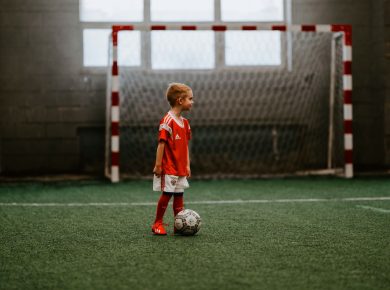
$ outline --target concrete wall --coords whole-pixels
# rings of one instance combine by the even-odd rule
[[[98,174],[103,174],[104,152],[105,88],[105,73],[91,73],[82,68],[82,29],[79,21],[78,0],[0,0],[0,169],[2,174],[65,173],[92,172]],[[354,39],[353,65],[354,83],[354,128],[355,140],[354,161],[358,170],[382,168],[390,164],[390,117],[385,118],[384,112],[390,113],[390,95],[389,78],[390,71],[389,60],[390,49],[389,38],[389,20],[384,20],[384,12],[390,13],[389,0],[292,0],[292,13],[293,23],[345,23],[353,25]],[[384,34],[388,38],[385,55]]]
[[[15,0],[1,0],[0,21],[0,98],[1,172],[6,173],[31,173],[78,172],[88,170],[101,172],[103,161],[103,130],[105,114],[105,74],[91,74],[84,72],[82,64],[82,31],[79,21],[78,0],[72,0]]]
[[[386,16],[384,24],[384,43],[385,49],[384,60],[384,64],[386,69],[385,74],[386,93],[385,104],[385,140],[386,160],[386,164],[390,165],[390,16],[389,18],[390,12],[390,0],[384,0],[384,7],[383,11]]]

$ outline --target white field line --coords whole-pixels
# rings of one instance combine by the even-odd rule
[[[357,207],[364,209],[366,209],[382,213],[390,213],[390,210],[381,208],[371,207],[372,206],[357,205]]]
[[[214,205],[223,204],[245,204],[268,203],[296,203],[319,202],[336,202],[371,201],[390,201],[390,196],[386,196],[382,197],[361,197],[339,198],[319,199],[315,198],[301,199],[270,199],[248,200],[243,200],[239,199],[233,200],[221,200],[189,201],[185,204],[210,204]],[[115,207],[138,206],[156,206],[156,202],[135,202],[103,203],[105,202],[100,203],[96,202],[97,203],[16,203],[9,202],[11,203],[0,203],[0,206],[5,207],[13,207],[11,206],[20,207],[103,207],[108,206]]]

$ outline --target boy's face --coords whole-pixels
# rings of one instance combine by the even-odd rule
[[[185,98],[181,98],[179,101],[179,102],[181,106],[183,111],[187,111],[191,110],[192,106],[194,102],[193,101],[193,97],[192,90]]]

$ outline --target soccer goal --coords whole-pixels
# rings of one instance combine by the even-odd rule
[[[191,167],[194,177],[203,178],[222,178],[317,174],[331,174],[353,178],[352,149],[352,76],[351,72],[352,52],[351,27],[347,25],[188,25],[184,26],[166,25],[141,26],[133,25],[113,26],[109,50],[110,62],[107,74],[107,97],[105,174],[114,183],[125,177],[141,178],[151,176],[155,158],[159,119],[170,109],[163,95],[170,82],[181,82],[193,87],[195,105],[192,111],[184,116],[190,120],[193,136],[190,147]],[[134,64],[122,64],[118,56],[121,52],[118,45],[121,33],[136,32],[141,44],[140,61]],[[190,51],[179,52],[177,48],[179,43],[195,40],[190,59],[185,56]],[[204,36],[210,38],[212,45],[208,52],[209,43],[202,43]],[[165,42],[158,42],[159,36],[170,38]],[[174,59],[174,63],[165,61]]]

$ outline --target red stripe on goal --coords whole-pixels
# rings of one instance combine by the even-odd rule
[[[134,26],[132,25],[113,25],[112,28],[113,31],[116,32],[123,30],[134,30]]]
[[[351,75],[352,73],[352,62],[350,61],[344,61],[344,75]]]
[[[348,46],[351,46],[352,44],[352,26],[350,25],[342,25],[338,24],[336,25],[332,25],[332,31],[335,32],[344,32],[345,43],[344,44]]]
[[[274,30],[281,31],[285,31],[287,30],[287,26],[285,25],[273,25],[271,29]]]
[[[111,152],[111,166],[119,166],[119,156],[120,158],[119,152]]]
[[[225,25],[213,25],[212,28],[212,30],[217,31],[225,31],[227,30],[227,26]]]
[[[166,30],[167,27],[164,25],[152,25],[151,28],[151,30]]]
[[[112,122],[111,125],[111,135],[114,136],[119,136],[119,122]]]
[[[301,30],[307,32],[315,32],[316,30],[316,26],[314,25],[302,25]]]
[[[182,26],[181,29],[184,30],[197,30],[197,27],[195,26]]]
[[[117,61],[113,61],[112,70],[112,75],[114,76],[118,76],[118,66]]]
[[[113,31],[112,34],[112,38],[113,46],[117,46],[118,42],[118,40],[117,31]]]
[[[246,25],[242,26],[242,30],[257,30],[257,26],[253,26]]]
[[[344,155],[345,159],[345,163],[348,164],[352,164],[353,162],[353,151],[351,150],[345,150]]]
[[[119,106],[119,92],[112,92],[111,95],[111,105],[114,106]]]
[[[352,134],[352,120],[345,120],[344,123],[344,134]]]
[[[350,46],[352,45],[352,36],[351,32],[345,32],[345,45]]]
[[[118,32],[124,30],[134,30],[134,26],[130,25],[115,25],[113,26],[112,27],[112,41],[114,46],[117,46],[118,42]]]
[[[337,32],[344,31],[344,29],[345,25],[336,24],[332,24],[334,25],[331,25],[331,29],[333,32]]]
[[[344,104],[352,104],[352,91],[350,90],[345,90],[344,93]]]

